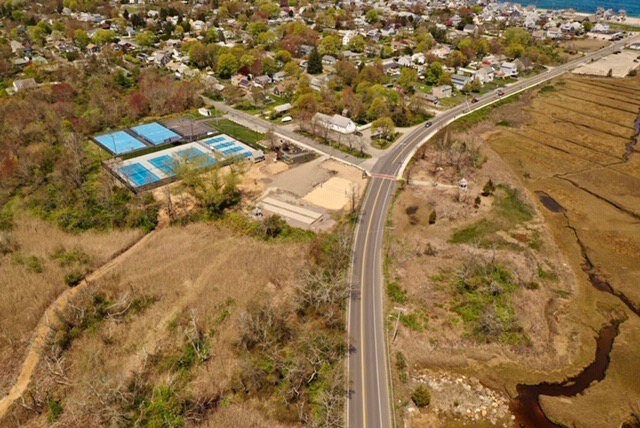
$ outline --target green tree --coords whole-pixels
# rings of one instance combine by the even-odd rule
[[[235,74],[239,68],[239,63],[237,59],[234,55],[229,53],[225,53],[220,56],[217,63],[217,72],[221,78],[228,78]]]
[[[323,68],[322,59],[320,54],[315,47],[309,55],[307,67],[307,72],[312,75],[319,74],[323,73]]]
[[[276,42],[277,38],[276,34],[272,31],[265,31],[267,32],[260,33],[257,38],[257,43],[260,45],[264,46],[265,48],[269,48],[273,46]]]
[[[292,59],[291,53],[289,51],[285,50],[279,50],[275,55],[274,57],[276,61],[279,61],[282,65],[289,63]]]
[[[208,51],[206,46],[200,42],[193,42],[189,48],[189,62],[199,68],[203,68],[207,66],[209,61]]]
[[[156,41],[156,37],[153,31],[146,31],[137,35],[135,41],[140,45],[144,47],[148,47],[153,46]]]
[[[366,13],[365,17],[365,21],[370,24],[373,24],[377,22],[379,18],[379,12],[375,9],[371,9]]]
[[[81,29],[76,29],[73,34],[72,38],[74,42],[78,47],[83,48],[84,48],[89,44],[90,40],[89,36],[87,35],[86,31],[85,31]]]
[[[262,58],[262,64],[263,72],[266,74],[271,75],[277,72],[278,70],[278,66],[273,58],[266,56]]]
[[[435,210],[436,209],[432,210],[429,216],[428,223],[431,225],[435,224],[437,219],[437,215]]]
[[[351,51],[361,53],[359,52],[363,52],[366,45],[366,40],[363,36],[358,34],[352,37],[349,42],[348,47]]]
[[[495,191],[496,187],[491,179],[489,179],[485,184],[483,187],[481,194],[486,197],[492,195]]]
[[[254,21],[247,25],[246,31],[254,37],[256,37],[260,34],[269,30],[269,28],[266,22],[261,20],[259,21]]]
[[[358,76],[358,71],[354,64],[347,60],[342,59],[336,62],[336,74],[342,81],[345,85],[350,86],[352,85]]]
[[[382,117],[375,120],[372,124],[372,130],[374,134],[379,134],[382,139],[388,139],[392,138],[395,133],[395,126],[393,120],[389,117]]]
[[[116,33],[110,30],[98,29],[94,35],[93,40],[95,44],[102,45],[116,41]]]
[[[411,395],[412,400],[417,407],[425,407],[429,405],[431,400],[431,394],[429,390],[425,385],[422,384],[415,388]]]
[[[385,116],[389,116],[390,112],[388,102],[385,97],[379,96],[374,99],[367,111],[367,116],[369,120],[375,120]]]
[[[437,84],[440,78],[444,72],[444,68],[442,64],[438,61],[434,61],[429,65],[425,71],[425,82],[430,85]]]
[[[412,92],[418,76],[417,70],[409,67],[404,67],[401,69],[400,76],[398,82],[405,92]]]
[[[321,40],[318,49],[319,53],[323,55],[332,55],[336,56],[340,52],[342,48],[342,40],[339,36],[333,35],[327,35]]]
[[[294,61],[290,61],[283,67],[283,71],[287,74],[288,77],[291,77],[296,78],[300,76],[301,72],[300,68],[296,62]]]

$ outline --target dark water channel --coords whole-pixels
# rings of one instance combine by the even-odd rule
[[[539,403],[539,395],[554,396],[574,396],[588,388],[594,382],[598,382],[604,379],[610,359],[609,355],[612,349],[614,341],[619,332],[619,321],[614,321],[611,325],[603,327],[600,331],[596,341],[596,351],[595,360],[579,374],[560,383],[542,383],[534,385],[517,385],[518,397],[512,401],[512,410],[520,427],[533,428],[556,428],[555,424],[546,417]]]

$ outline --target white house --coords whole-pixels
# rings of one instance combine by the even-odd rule
[[[320,113],[316,113],[312,119],[313,123],[331,130],[344,134],[349,134],[354,133],[357,129],[356,124],[350,119],[346,117],[336,114],[330,116]]]
[[[518,71],[517,64],[514,62],[503,62],[501,65],[501,69],[504,73],[505,77],[517,77],[518,75]]]

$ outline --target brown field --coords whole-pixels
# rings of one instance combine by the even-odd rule
[[[16,224],[11,234],[20,247],[17,251],[0,257],[0,275],[2,286],[0,302],[0,365],[0,398],[6,394],[15,381],[33,331],[48,306],[67,288],[64,277],[74,266],[61,266],[52,256],[60,247],[68,251],[79,249],[89,256],[85,268],[92,270],[103,264],[139,239],[141,235],[141,231],[133,230],[119,232],[70,234],[62,231],[46,222],[34,218],[23,212],[16,212]]]
[[[640,340],[634,332],[640,324],[640,318],[617,297],[595,289],[584,271],[584,251],[593,265],[591,272],[608,282],[615,292],[626,296],[634,308],[640,307],[640,190],[640,153],[634,152],[626,162],[624,155],[640,105],[640,79],[609,80],[568,77],[550,84],[555,88],[518,102],[518,108],[507,106],[493,111],[489,120],[472,130],[490,143],[481,150],[488,160],[479,170],[467,169],[454,174],[446,168],[434,175],[435,148],[429,146],[411,170],[411,179],[455,184],[461,175],[469,181],[469,196],[460,200],[458,190],[410,185],[398,197],[392,211],[394,227],[389,243],[390,262],[388,277],[406,290],[407,303],[391,303],[390,316],[395,320],[398,308],[423,320],[421,331],[401,323],[390,353],[403,352],[408,363],[409,381],[402,382],[393,361],[395,395],[407,405],[408,395],[421,373],[451,373],[476,377],[486,384],[513,397],[517,383],[559,382],[578,373],[593,360],[595,333],[613,317],[625,319],[615,340],[606,377],[576,397],[541,398],[547,416],[568,426],[589,427],[619,426],[639,410],[640,384],[637,380]],[[533,289],[522,287],[511,295],[511,304],[530,343],[526,346],[476,342],[466,331],[452,304],[450,288],[442,278],[460,270],[465,261],[475,258],[496,260],[507,266],[522,283],[533,280],[540,286]],[[535,209],[533,219],[497,233],[490,243],[451,244],[453,233],[482,219],[493,221],[493,198],[483,198],[479,207],[473,207],[473,201],[487,179],[521,189],[521,198]],[[498,417],[488,408],[465,408],[461,399],[445,389],[431,392],[445,396],[453,403],[449,411],[421,411],[421,417],[410,417],[411,426],[458,426],[462,422],[483,423],[489,426],[512,426],[512,420]],[[546,192],[567,211],[555,214],[543,206],[534,194],[538,191]],[[432,208],[439,214],[435,225],[429,225],[426,220]],[[537,265],[554,273],[541,278]],[[492,126],[499,121],[507,121],[511,126]],[[423,250],[428,244],[432,247],[429,255]]]
[[[101,398],[129,383],[136,374],[142,374],[147,384],[171,387],[177,385],[194,397],[214,397],[234,382],[239,362],[237,351],[239,318],[246,307],[267,297],[277,302],[287,294],[305,261],[300,255],[306,251],[308,244],[302,243],[279,244],[266,242],[233,233],[210,224],[194,224],[186,226],[171,226],[157,232],[141,245],[134,248],[106,274],[89,285],[84,291],[90,295],[100,292],[116,301],[132,297],[143,298],[146,303],[142,310],[124,318],[108,318],[79,336],[64,353],[65,381],[51,387],[52,394],[62,400],[64,411],[58,422],[62,426],[97,426],[108,420],[110,408]],[[229,402],[205,420],[204,426],[278,426],[269,416],[271,411],[258,402]],[[207,326],[206,334],[210,339],[210,357],[203,363],[182,374],[167,369],[169,363],[179,356],[191,329],[197,326]],[[35,416],[18,405],[9,419],[36,426],[46,423],[47,411]],[[40,364],[32,392],[53,376],[48,364]]]

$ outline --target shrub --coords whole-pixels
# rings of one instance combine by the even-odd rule
[[[492,195],[495,191],[496,188],[494,184],[490,178],[485,185],[483,187],[482,192],[482,196],[486,197]]]
[[[432,210],[429,216],[429,224],[432,225],[436,223],[437,215],[435,210]]]
[[[59,400],[51,399],[48,402],[48,409],[47,420],[50,424],[51,423],[57,420],[63,411],[63,407],[60,402]]]
[[[68,286],[73,287],[79,284],[84,278],[85,274],[81,271],[79,271],[75,270],[75,271],[70,272],[65,275],[65,281]]]
[[[387,285],[387,294],[393,302],[401,304],[406,303],[407,299],[407,292],[396,282],[389,282]]]
[[[429,390],[426,386],[422,384],[415,388],[410,397],[417,407],[425,407],[429,405],[431,400],[431,394]]]

